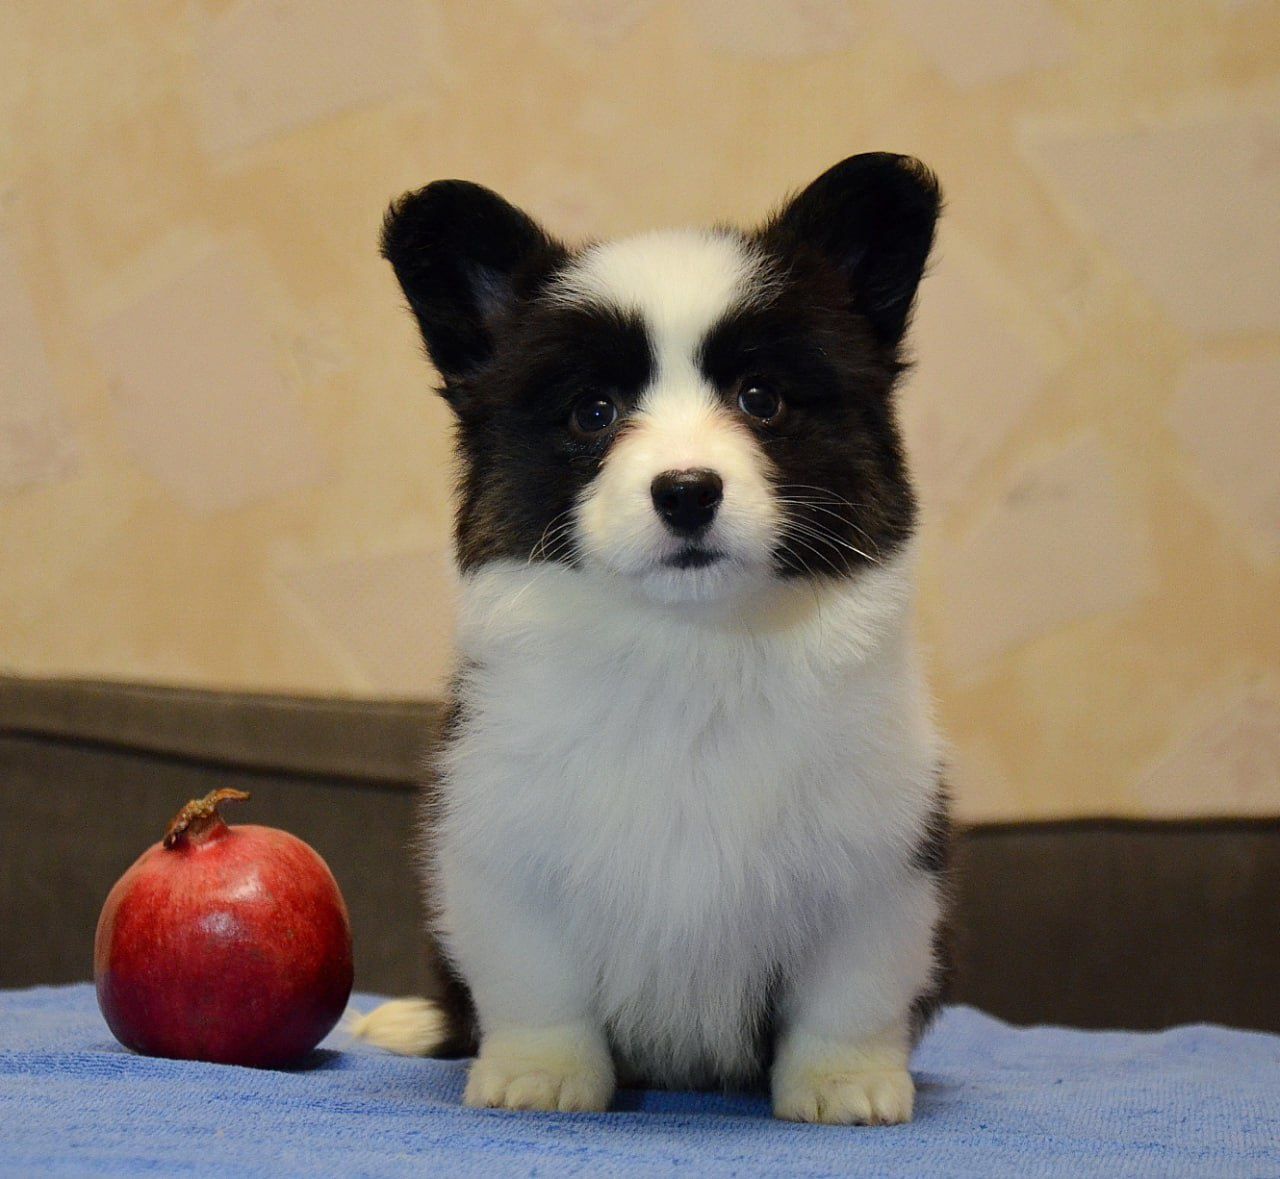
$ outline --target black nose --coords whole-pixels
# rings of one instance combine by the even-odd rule
[[[716,472],[705,469],[669,471],[656,476],[652,483],[651,492],[655,509],[673,531],[683,535],[691,535],[710,523],[723,496],[723,482]]]

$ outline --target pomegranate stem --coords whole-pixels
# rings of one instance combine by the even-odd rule
[[[252,796],[247,792],[231,788],[221,788],[211,792],[202,798],[188,801],[170,823],[163,838],[164,848],[172,849],[188,841],[195,843],[203,842],[218,831],[227,829],[218,811],[219,804],[228,801],[247,801]]]

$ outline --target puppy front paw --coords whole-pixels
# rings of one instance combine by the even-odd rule
[[[914,1102],[914,1085],[907,1069],[907,1038],[902,1028],[893,1026],[879,1034],[856,1040],[833,1039],[794,1030],[781,1043],[772,1078],[774,1116],[787,1120],[835,1124],[891,1125],[911,1121]]]
[[[612,1061],[602,1037],[592,1029],[577,1025],[556,1028],[512,1029],[484,1037],[478,1057],[472,1064],[463,1100],[471,1107],[554,1112],[600,1112],[608,1108],[616,1086]]]
[[[911,1121],[914,1099],[914,1085],[907,1070],[890,1068],[858,1071],[804,1072],[774,1083],[773,1108],[776,1117],[794,1121],[836,1124],[889,1125]]]

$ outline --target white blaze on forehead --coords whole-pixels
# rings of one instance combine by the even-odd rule
[[[560,274],[552,296],[563,301],[596,304],[640,315],[650,335],[660,373],[677,360],[690,361],[707,333],[730,309],[760,300],[767,292],[768,281],[764,260],[739,237],[720,231],[670,230],[649,233],[589,247],[576,263]]]

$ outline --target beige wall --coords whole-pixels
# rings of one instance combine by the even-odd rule
[[[942,174],[950,206],[918,318],[918,365],[902,400],[927,508],[921,616],[965,815],[1278,813],[1280,800],[1280,11],[1274,3],[1080,0],[689,0],[685,3],[422,3],[406,0],[175,4],[29,0],[0,9],[0,670],[362,695],[437,691],[449,659],[446,421],[374,235],[387,198],[434,177],[463,176],[493,185],[568,235],[760,215],[785,192],[849,152],[877,147],[918,153]]]

